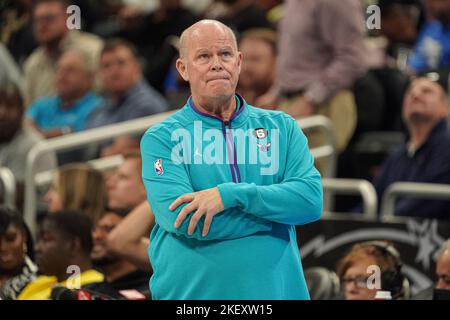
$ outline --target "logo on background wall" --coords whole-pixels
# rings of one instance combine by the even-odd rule
[[[164,170],[162,165],[162,161],[163,160],[159,159],[155,161],[154,164],[155,174],[156,172],[157,176],[161,176],[164,172]]]

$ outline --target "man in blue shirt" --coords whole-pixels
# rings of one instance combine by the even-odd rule
[[[100,74],[103,86],[106,92],[106,100],[104,105],[91,114],[88,120],[87,128],[91,129],[142,117],[148,116],[168,110],[168,104],[164,97],[151,87],[143,77],[142,73],[142,69],[138,60],[138,55],[136,50],[132,44],[120,39],[113,39],[105,43],[105,45],[100,56]],[[139,140],[134,137],[121,137],[115,140],[113,144],[102,144],[103,149],[102,153],[104,156],[121,153],[131,150],[139,147]],[[97,151],[92,149],[91,153]]]
[[[143,180],[156,223],[151,233],[149,254],[154,273],[150,282],[153,299],[310,299],[302,269],[296,234],[295,225],[310,223],[321,217],[323,196],[320,175],[314,166],[314,161],[308,149],[307,140],[294,119],[282,112],[259,109],[249,105],[235,91],[241,67],[242,55],[237,49],[236,39],[232,31],[222,23],[212,20],[202,20],[185,30],[180,39],[180,56],[176,64],[179,74],[190,84],[192,96],[182,109],[161,123],[150,128],[141,140],[141,150],[143,162]]]
[[[58,61],[57,66],[55,87],[57,92],[56,96],[43,97],[37,100],[31,105],[26,114],[26,122],[37,129],[47,138],[55,137],[72,132],[78,132],[85,129],[87,119],[91,112],[102,104],[103,100],[92,91],[95,72],[95,68],[89,56],[80,51],[71,50],[64,53]]]
[[[383,165],[379,176],[375,183],[378,198],[381,199],[386,189],[394,182],[413,182],[450,184],[450,133],[447,127],[446,119],[449,113],[449,107],[447,95],[443,88],[448,88],[448,82],[439,73],[430,73],[429,76],[436,80],[440,77],[438,83],[427,77],[422,77],[413,81],[405,96],[403,111],[403,118],[408,130],[408,137],[407,142],[389,156]],[[408,197],[399,199],[396,203],[394,214],[400,216],[414,216],[424,218],[450,219],[450,201],[429,200]]]
[[[423,26],[415,47],[409,59],[408,64],[413,71],[417,73],[423,72],[430,69],[443,69],[450,68],[450,0],[427,0],[426,3],[427,11],[432,19]]]
[[[94,128],[150,115],[166,111],[168,107],[167,100],[154,89],[143,79],[141,67],[138,58],[137,53],[133,46],[124,40],[114,39],[106,43],[101,53],[100,60],[100,74],[103,86],[106,92],[106,102],[104,106],[93,113],[90,117],[88,123],[88,128]]]

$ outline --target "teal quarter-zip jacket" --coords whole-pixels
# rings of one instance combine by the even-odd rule
[[[310,223],[321,218],[323,198],[321,179],[308,148],[307,140],[295,120],[282,112],[264,110],[248,105],[241,96],[236,95],[237,108],[230,120],[226,122],[216,117],[200,112],[190,98],[183,108],[162,122],[149,128],[141,140],[142,172],[149,203],[154,213],[156,222],[150,237],[149,255],[153,270],[150,287],[154,299],[259,299],[310,299],[303,273],[297,240],[295,226]],[[187,231],[191,215],[187,217],[178,229],[174,227],[175,220],[185,204],[173,211],[169,210],[170,204],[181,195],[214,187],[218,187],[225,210],[214,216],[208,236],[202,237],[203,217],[192,235],[188,235]]]

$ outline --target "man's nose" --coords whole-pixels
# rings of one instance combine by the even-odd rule
[[[436,285],[436,289],[443,289],[450,290],[450,288],[445,282],[443,279],[439,279]]]
[[[108,178],[106,182],[107,189],[112,189],[115,185],[116,181],[116,177],[114,173],[113,175]]]
[[[92,234],[92,237],[94,241],[98,241],[102,239],[103,238],[103,234],[102,232],[98,230],[94,230]]]
[[[211,69],[214,71],[219,71],[223,70],[223,68],[221,64],[221,62],[218,56],[216,55],[214,55],[213,58],[212,65]]]

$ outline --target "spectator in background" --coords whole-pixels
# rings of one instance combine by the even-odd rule
[[[413,72],[418,73],[431,69],[450,69],[450,0],[426,0],[425,3],[427,13],[430,19],[422,28],[414,49],[407,64]]]
[[[106,212],[96,224],[92,234],[93,238],[93,249],[91,254],[91,258],[94,264],[105,276],[104,282],[89,284],[85,288],[93,291],[98,292],[117,299],[133,299],[127,291],[137,294],[141,299],[150,298],[149,285],[150,273],[145,271],[140,270],[133,264],[128,261],[108,252],[107,247],[107,238],[111,231],[122,221],[124,217],[118,213],[112,212]]]
[[[90,113],[102,103],[102,99],[92,91],[95,75],[95,67],[89,56],[80,50],[70,49],[62,54],[57,63],[56,78],[55,86],[57,94],[56,96],[43,97],[35,101],[27,111],[26,123],[40,131],[47,138],[51,138],[74,132],[78,132],[85,129],[87,119]]]
[[[7,300],[15,300],[22,289],[30,282],[36,278],[38,269],[36,265],[33,261],[34,256],[33,241],[31,234],[28,228],[21,217],[20,213],[15,210],[8,209],[4,207],[0,207],[0,299]]]
[[[374,183],[379,200],[387,189],[393,182],[416,182],[450,184],[450,133],[447,127],[446,120],[449,113],[449,105],[447,95],[444,88],[448,88],[448,79],[437,73],[429,73],[420,78],[413,81],[406,94],[403,109],[403,118],[408,130],[408,141],[389,156],[383,164],[380,174]],[[450,202],[438,200],[425,200],[413,198],[399,198],[395,205],[395,215],[402,216],[412,216],[426,218],[450,219]]]
[[[7,48],[4,44],[0,42],[0,65],[2,66],[0,69],[0,87],[5,85],[8,83],[14,83],[19,87],[22,92],[23,90],[23,77],[21,72]]]
[[[279,107],[295,118],[302,118],[314,115],[321,114],[329,118],[335,127],[338,151],[344,150],[354,131],[357,117],[354,97],[351,91],[354,81],[367,70],[366,56],[367,52],[364,41],[364,20],[360,0],[348,0],[338,1],[318,0],[314,1],[304,0],[286,0],[283,10],[284,14],[279,29],[279,47],[278,66],[276,83],[269,93],[259,98],[255,104],[274,109],[279,98],[283,99]],[[311,148],[322,143],[323,137],[306,131]]]
[[[149,240],[150,235],[155,223],[155,218],[148,202],[144,201],[134,209],[112,230],[107,239],[107,248],[109,252],[131,262],[143,270],[151,270],[151,267],[148,254]]]
[[[341,288],[344,299],[349,300],[374,300],[377,290],[390,291],[393,299],[400,299],[409,297],[409,290],[408,283],[402,272],[402,265],[398,251],[391,244],[381,241],[371,241],[354,245],[346,255],[338,262],[337,273],[341,281]],[[381,272],[380,287],[376,288],[376,281],[368,279],[375,274],[371,267],[378,267]],[[372,289],[368,285],[369,283],[374,286]]]
[[[35,130],[22,126],[24,107],[22,96],[17,85],[11,83],[0,87],[0,167],[8,167],[12,172],[17,182],[17,208],[23,207],[23,184],[25,177],[25,172],[27,155],[30,149],[37,143],[43,139]],[[38,172],[50,170],[56,167],[56,159],[53,153],[43,155],[37,161],[36,167]]]
[[[205,18],[218,20],[228,26],[239,35],[240,34],[250,29],[257,28],[272,28],[271,24],[267,18],[264,10],[259,6],[258,1],[250,0],[221,0],[213,2],[209,9],[208,8],[205,14]]]
[[[161,112],[166,111],[168,107],[166,100],[143,79],[141,66],[140,66],[136,50],[133,45],[123,40],[117,39],[113,39],[106,43],[101,53],[100,62],[100,74],[104,88],[107,92],[106,102],[103,106],[94,110],[88,118],[87,127],[89,129],[151,115]],[[111,144],[107,155],[117,154],[124,152],[127,147],[139,147],[139,139],[130,137]]]
[[[161,0],[156,2],[159,6],[155,11],[142,16],[140,21],[133,15],[126,19],[122,19],[122,29],[116,36],[126,39],[134,44],[137,48],[141,56],[145,58],[145,63],[143,66],[143,74],[147,81],[156,89],[162,93],[164,90],[164,83],[171,66],[178,55],[178,39],[183,30],[198,20],[197,16],[191,11],[184,7],[181,0]]]
[[[92,232],[92,222],[86,214],[78,211],[62,211],[55,214],[50,214],[43,221],[36,245],[36,262],[42,275],[27,285],[18,297],[18,300],[45,300],[50,299],[51,289],[55,286],[61,286],[66,287],[77,283],[81,286],[96,282],[100,282],[104,280],[104,275],[93,269],[90,257],[93,245],[91,232]],[[77,266],[80,270],[72,270],[68,268],[71,266]],[[73,275],[77,271],[81,273]]]
[[[436,286],[437,289],[450,290],[450,239],[443,243],[442,247],[437,261],[436,270],[437,281]]]
[[[243,55],[243,61],[237,91],[245,98],[248,103],[253,105],[257,97],[261,96],[269,91],[269,89],[273,86],[275,78],[275,70],[277,50],[276,51],[277,41],[277,37],[276,32],[270,29],[252,29],[243,33],[240,39],[239,48]]]
[[[140,152],[136,152],[124,154],[124,161],[107,181],[108,199],[108,208],[114,211],[122,211],[129,212],[144,201],[146,200],[146,192],[141,178],[142,166],[142,162]]]
[[[380,7],[381,15],[380,33],[386,38],[387,42],[386,52],[389,57],[402,59],[403,61],[404,57],[398,57],[402,54],[401,50],[410,50],[414,44],[418,35],[419,29],[423,22],[423,8],[420,0],[378,0],[378,6]],[[398,67],[406,67],[405,65]]]
[[[38,0],[34,6],[33,15],[33,28],[35,37],[39,46],[26,60],[24,66],[26,105],[30,105],[33,101],[43,96],[55,95],[55,75],[56,63],[62,52],[70,48],[77,48],[85,49],[93,59],[93,61],[97,61],[102,45],[101,39],[96,36],[75,30],[69,30],[66,23],[68,17],[66,10],[71,2],[64,0]]]
[[[0,2],[1,7],[0,14],[0,43],[3,43],[11,53],[14,58],[16,63],[21,66],[25,60],[32,52],[36,47],[36,42],[33,36],[32,29],[32,16],[33,0],[16,0],[12,1],[4,0]]]
[[[450,239],[449,239],[443,243],[438,253],[437,261],[436,266],[436,283],[432,286],[423,290],[416,294],[413,298],[415,300],[431,300],[435,299],[434,295],[435,289],[442,290],[450,290]]]
[[[80,210],[86,214],[92,221],[96,222],[102,213],[103,215],[107,202],[106,186],[103,175],[101,172],[85,164],[70,164],[59,168],[55,174],[50,188],[45,197],[48,207],[48,211],[52,213],[62,210]]]

